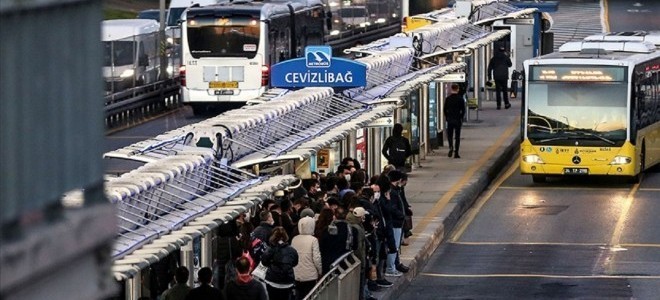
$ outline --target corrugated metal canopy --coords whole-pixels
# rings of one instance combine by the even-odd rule
[[[274,176],[266,179],[260,184],[247,189],[230,201],[203,215],[198,216],[180,228],[158,237],[121,258],[113,262],[112,271],[116,280],[124,280],[132,277],[141,270],[169,255],[194,239],[235,218],[240,214],[248,211],[261,203],[265,198],[269,197],[277,190],[284,189],[297,179],[292,175],[283,175],[281,176]]]
[[[323,131],[311,133],[301,142],[295,137],[293,137],[294,141],[289,142],[285,141],[277,145],[273,145],[273,149],[269,149],[268,154],[257,152],[242,158],[231,166],[240,168],[261,163],[282,160],[305,160],[322,148],[326,147],[332,143],[346,138],[350,132],[365,127],[374,120],[381,117],[391,115],[395,109],[395,105],[382,105],[366,110],[362,110],[358,115],[353,115],[332,127],[325,127]],[[294,145],[296,147],[279,148],[279,146]]]
[[[476,7],[473,11],[469,21],[476,25],[481,25],[504,19],[514,19],[527,16],[539,10],[535,8],[520,8],[505,2],[492,2]]]

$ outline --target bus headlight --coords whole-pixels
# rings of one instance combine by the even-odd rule
[[[615,156],[611,162],[610,164],[613,165],[618,165],[629,164],[633,161],[632,160],[630,157],[622,156]]]
[[[128,69],[124,71],[123,71],[120,76],[122,78],[126,78],[133,77],[134,73],[134,70],[132,69]]]
[[[527,155],[523,156],[523,161],[527,163],[543,164],[544,163],[541,158],[538,155],[534,154],[530,154],[532,155]]]

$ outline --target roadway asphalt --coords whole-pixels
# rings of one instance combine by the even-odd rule
[[[446,140],[444,146],[433,150],[432,154],[427,156],[409,175],[409,180],[406,190],[406,196],[413,209],[413,236],[409,238],[409,245],[402,247],[401,262],[410,267],[410,271],[402,277],[386,277],[386,279],[394,283],[393,287],[381,289],[373,295],[379,299],[395,299],[410,283],[413,278],[421,271],[431,255],[450,233],[462,215],[505,167],[507,162],[518,152],[520,140],[520,99],[513,98],[511,109],[496,110],[495,101],[484,101],[476,119],[475,111],[470,111],[471,120],[463,124],[461,142],[460,159],[447,157],[448,148]]]

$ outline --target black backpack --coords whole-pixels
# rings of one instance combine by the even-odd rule
[[[407,145],[406,141],[403,137],[395,136],[391,136],[388,150],[388,154],[390,162],[396,165],[403,165],[407,157],[406,152],[407,154]]]

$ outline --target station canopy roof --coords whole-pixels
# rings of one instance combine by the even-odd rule
[[[538,11],[538,8],[520,8],[510,3],[497,1],[483,1],[484,4],[475,6],[470,17],[470,22],[476,25],[482,25],[494,22],[494,21],[506,19],[514,19],[526,17]]]

